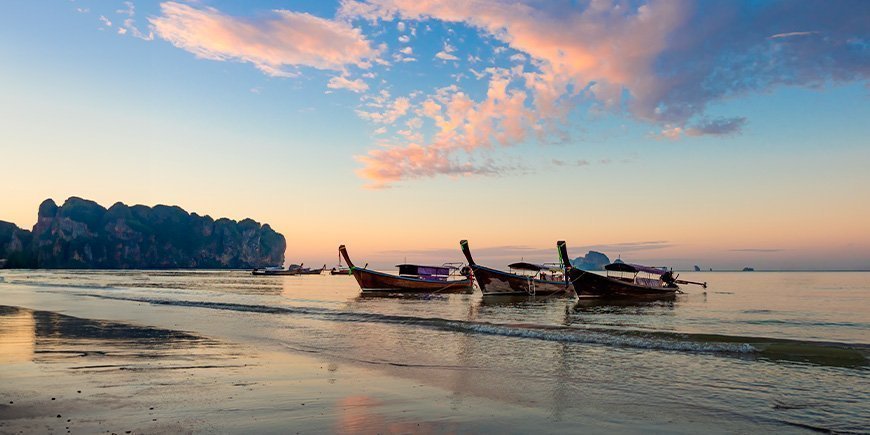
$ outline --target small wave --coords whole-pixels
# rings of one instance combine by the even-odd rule
[[[758,337],[634,330],[617,330],[601,328],[527,324],[506,324],[445,319],[436,317],[421,317],[373,313],[341,311],[327,308],[254,305],[218,302],[123,297],[111,295],[83,294],[81,295],[107,299],[124,300],[154,304],[270,314],[299,315],[334,321],[391,324],[461,333],[488,335],[558,342],[565,342],[655,350],[715,354],[846,367],[867,367],[870,345],[795,340]]]

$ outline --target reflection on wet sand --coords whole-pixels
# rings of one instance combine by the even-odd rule
[[[52,312],[5,306],[0,306],[0,372],[5,373],[2,394],[5,403],[0,404],[0,434],[9,430],[38,433],[69,431],[74,428],[87,432],[121,431],[120,423],[151,432],[177,432],[186,427],[185,419],[171,413],[174,400],[188,400],[183,392],[171,392],[167,397],[165,389],[187,389],[204,391],[214,380],[208,373],[214,369],[231,372],[241,367],[239,353],[230,346],[184,332],[74,317]]]
[[[28,362],[33,358],[35,346],[35,337],[36,323],[32,311],[19,309],[15,307],[0,306],[0,364],[7,364]]]
[[[457,433],[461,427],[455,422],[433,422],[419,421],[415,419],[404,419],[387,416],[387,412],[394,415],[389,409],[391,404],[367,395],[357,395],[341,398],[335,405],[339,412],[335,428],[335,433],[365,433],[377,427],[377,433],[394,434],[405,434],[410,433],[421,434],[444,433]],[[378,412],[383,408],[384,412]]]

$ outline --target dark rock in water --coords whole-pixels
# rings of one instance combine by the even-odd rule
[[[578,257],[570,262],[573,266],[582,270],[604,270],[604,265],[610,264],[610,260],[605,254],[595,251],[590,251],[583,257]]]
[[[78,268],[133,269],[174,268],[247,268],[262,267],[283,263],[286,244],[284,237],[269,226],[247,218],[238,222],[225,218],[215,220],[210,217],[187,212],[179,207],[160,205],[149,207],[141,205],[128,206],[119,202],[107,209],[92,201],[72,196],[59,208],[51,198],[39,205],[38,220],[32,232],[20,229],[13,224],[0,221],[0,259],[6,259],[6,267]]]
[[[696,272],[700,272],[701,270],[701,269],[698,265],[694,265],[694,271]]]

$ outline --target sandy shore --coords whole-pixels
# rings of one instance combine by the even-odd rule
[[[436,433],[503,429],[533,430],[542,415],[524,424],[522,420],[537,411],[465,396],[409,380],[384,375],[377,371],[293,352],[276,351],[170,329],[123,322],[84,318],[24,307],[0,305],[0,369],[3,384],[0,388],[0,433],[200,433],[204,432],[265,433]]]

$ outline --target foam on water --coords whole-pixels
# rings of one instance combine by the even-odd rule
[[[345,311],[316,307],[295,307],[256,305],[218,302],[126,297],[83,293],[83,296],[148,303],[152,304],[272,314],[306,316],[331,321],[381,323],[461,333],[490,335],[548,341],[622,347],[653,350],[716,354],[725,356],[756,357],[849,367],[867,367],[870,345],[740,336],[678,333],[659,331],[619,330],[614,329],[530,324],[504,324],[445,319],[436,317],[421,317]]]

